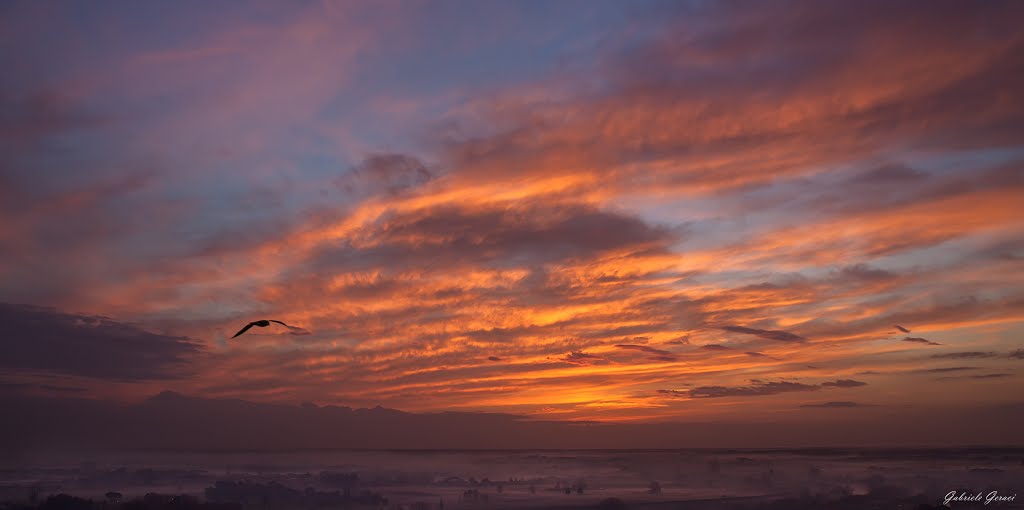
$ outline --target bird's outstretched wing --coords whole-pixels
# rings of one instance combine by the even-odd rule
[[[253,325],[253,323],[250,323],[247,325],[239,331],[233,336],[230,338],[234,338],[239,336],[249,330]]]
[[[292,328],[292,326],[290,326],[281,321],[275,320],[270,320],[270,322],[274,322],[285,326],[289,328]]]
[[[894,325],[895,328],[904,333],[908,333],[912,332],[910,330],[899,325]]]

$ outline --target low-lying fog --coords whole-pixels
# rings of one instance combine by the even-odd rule
[[[231,504],[233,508],[569,508],[927,508],[943,504],[950,493],[967,495],[949,503],[953,507],[1018,508],[1024,500],[1014,497],[1024,486],[1024,449],[977,449],[907,450],[836,449],[796,450],[522,451],[305,451],[274,453],[145,451],[39,455],[4,464],[0,473],[0,498],[8,508],[69,508],[70,502],[50,497],[61,493],[92,501],[92,506],[108,508],[135,503],[152,508]]]

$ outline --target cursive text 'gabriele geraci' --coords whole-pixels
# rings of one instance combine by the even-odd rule
[[[948,506],[952,503],[982,502],[986,505],[993,503],[1005,503],[1012,502],[1016,499],[1016,494],[1008,495],[1001,495],[996,491],[992,491],[986,494],[982,493],[974,493],[951,491],[944,496],[944,505]]]

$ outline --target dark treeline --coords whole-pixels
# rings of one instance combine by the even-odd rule
[[[204,489],[205,501],[189,494],[170,494],[148,493],[143,496],[123,501],[120,492],[108,492],[103,500],[94,500],[61,493],[49,496],[39,503],[25,502],[0,502],[0,510],[242,510],[246,508],[275,509],[290,508],[315,509],[388,506],[388,499],[379,494],[368,490],[355,491],[350,485],[339,491],[322,491],[309,487],[300,491],[276,482],[262,483],[243,481],[217,481],[214,486]]]

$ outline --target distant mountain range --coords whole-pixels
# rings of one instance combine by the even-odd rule
[[[734,448],[880,445],[895,446],[987,444],[992,445],[1024,445],[1016,426],[1024,415],[1024,405],[980,408],[967,413],[927,413],[904,410],[880,421],[878,414],[868,419],[856,410],[832,409],[811,412],[829,413],[830,423],[795,413],[774,423],[632,423],[628,424],[539,421],[516,415],[466,412],[410,413],[379,407],[364,409],[306,404],[296,406],[250,402],[236,399],[206,399],[165,391],[137,404],[124,404],[88,399],[0,396],[0,450],[105,448],[120,449],[277,450],[327,448],[403,449],[661,448],[730,447]]]

